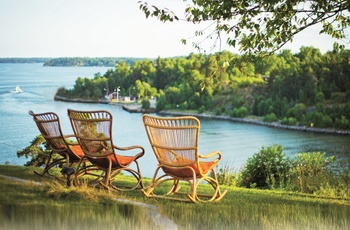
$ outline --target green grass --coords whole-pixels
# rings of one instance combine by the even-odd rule
[[[42,185],[11,180],[0,177],[0,229],[45,228],[46,224],[50,223],[50,229],[75,228],[94,229],[98,228],[105,229],[168,229],[175,225],[180,229],[306,229],[346,229],[350,224],[350,199],[333,199],[299,193],[291,193],[280,191],[261,190],[222,186],[221,190],[228,189],[227,195],[220,201],[212,203],[199,203],[195,204],[162,199],[146,198],[140,190],[128,192],[113,192],[102,189],[92,188],[84,184],[79,187],[66,187],[64,182],[50,177],[39,177],[33,173],[34,167],[27,167],[0,165],[0,174],[41,182]],[[150,178],[144,178],[146,185],[150,183]],[[154,214],[154,209],[158,209],[159,213]],[[128,177],[121,178],[127,182]]]

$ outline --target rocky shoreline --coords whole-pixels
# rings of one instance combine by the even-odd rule
[[[292,126],[280,124],[279,122],[273,122],[271,123],[262,121],[258,119],[250,118],[238,118],[227,116],[216,115],[203,113],[200,114],[196,113],[190,113],[173,111],[163,110],[157,113],[161,115],[184,116],[194,116],[200,118],[213,119],[220,120],[224,120],[236,122],[248,123],[276,128],[300,131],[319,133],[329,134],[344,135],[350,135],[350,130],[340,130],[329,128],[321,128],[302,126]],[[140,105],[123,105],[122,108],[126,111],[132,113],[155,113],[154,107],[148,110],[141,109]],[[101,101],[92,100],[76,99],[70,99],[63,97],[59,96],[55,96],[53,100],[60,101],[70,102],[87,103],[105,103]]]
[[[136,104],[137,105],[124,105],[123,104],[122,109],[130,113],[155,113],[155,109],[153,108],[146,109],[142,109],[141,106]]]
[[[81,98],[72,99],[59,96],[55,95],[54,98],[55,101],[71,102],[86,103],[104,103],[101,101],[93,100],[79,99]]]
[[[319,128],[303,126],[294,126],[284,125],[277,122],[273,122],[271,123],[262,121],[257,119],[247,118],[237,118],[226,116],[207,114],[206,113],[198,114],[182,112],[166,111],[161,111],[157,113],[161,115],[183,116],[194,116],[200,118],[223,120],[224,120],[236,122],[248,123],[276,128],[286,129],[290,130],[301,131],[319,133],[329,134],[344,135],[350,135],[350,130],[339,130],[328,128]]]

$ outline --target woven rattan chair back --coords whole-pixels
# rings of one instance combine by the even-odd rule
[[[144,116],[145,127],[150,143],[159,163],[171,166],[176,166],[183,165],[185,158],[187,164],[192,164],[196,163],[198,157],[197,153],[198,149],[199,122],[197,118],[191,117],[163,118],[161,119],[157,117]]]
[[[75,135],[64,135],[62,131],[59,117],[55,112],[35,113],[31,109],[28,113],[32,116],[41,134],[44,138],[49,146],[51,150],[51,152],[48,158],[44,171],[40,173],[35,172],[40,175],[44,175],[46,173],[50,174],[49,169],[55,166],[65,164],[70,167],[74,163],[78,163],[82,156],[83,156],[83,152],[78,144],[76,139],[74,139],[75,143],[69,142],[68,143],[67,138],[73,138]],[[55,159],[51,162],[53,153],[58,153],[62,157]]]
[[[85,111],[80,111],[68,109],[68,115],[70,119],[73,130],[82,148],[86,158],[96,167],[104,172],[104,179],[99,183],[107,188],[111,188],[117,190],[130,190],[134,189],[140,185],[143,187],[141,174],[137,159],[144,155],[144,148],[138,145],[126,147],[118,147],[113,143],[112,132],[112,124],[113,118],[111,113],[105,110]],[[123,170],[129,173],[137,179],[133,186],[121,186],[115,184],[119,181],[113,179],[113,177],[119,174]],[[122,155],[118,153],[122,151],[127,152],[138,152],[135,154]],[[136,170],[129,167],[132,163],[136,163]]]
[[[69,110],[68,112],[73,129],[81,145],[84,152],[88,158],[97,158],[104,157],[110,155],[114,155],[112,132],[112,115],[107,111],[77,111]]]
[[[198,143],[200,128],[200,122],[197,118],[192,116],[172,117],[159,117],[146,114],[143,117],[143,121],[150,144],[159,163],[156,169],[151,183],[147,190],[142,190],[147,197],[157,197],[178,200],[191,200],[193,202],[201,201],[205,202],[212,201],[218,201],[223,197],[225,193],[221,193],[214,169],[221,158],[221,153],[216,151],[204,156],[198,153]],[[206,181],[215,191],[211,194],[201,194],[197,192],[197,188],[201,181]],[[172,187],[164,194],[158,194],[156,190],[163,184],[168,181],[172,181]],[[180,191],[179,181],[189,182],[190,188],[190,192],[184,192]],[[186,199],[181,198],[177,195],[187,195]]]

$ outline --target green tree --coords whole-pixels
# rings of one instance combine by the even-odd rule
[[[174,105],[175,106],[181,103],[182,102],[181,97],[181,90],[178,88],[173,86],[168,88],[167,89],[165,92],[167,102]]]
[[[316,95],[316,103],[324,103],[325,101],[325,97],[323,93],[322,92],[318,92]]]
[[[306,107],[303,103],[300,103],[296,104],[293,108],[292,107],[293,115],[296,119],[300,121],[302,118],[304,114],[305,116],[306,112]]]
[[[191,0],[192,4],[188,4],[185,9],[185,17],[183,20],[194,23],[199,23],[207,21],[213,23],[205,31],[201,30],[196,32],[196,36],[201,36],[220,40],[222,33],[229,34],[230,38],[226,42],[233,47],[239,46],[240,50],[248,54],[258,53],[263,54],[274,52],[293,39],[295,35],[316,24],[322,24],[321,34],[326,34],[335,39],[342,39],[347,37],[345,31],[350,25],[350,19],[347,14],[350,12],[350,1],[346,0],[336,0],[332,1],[324,0],[313,0],[305,2],[304,0],[285,1],[281,0],[270,0],[252,1],[240,0],[234,1],[220,0],[216,1],[202,0]],[[182,19],[170,9],[150,5],[146,2],[140,2],[140,8],[145,14],[147,18],[151,16],[156,17],[161,21],[176,21]],[[340,45],[336,42],[334,48],[344,48],[344,45]],[[194,47],[201,48],[201,44],[194,42]],[[188,42],[184,38],[183,43]]]
[[[149,109],[150,107],[150,101],[147,99],[143,99],[141,103],[142,104],[141,108],[142,106],[142,109]]]
[[[129,64],[124,61],[120,61],[115,67],[115,70],[113,75],[111,76],[113,77],[109,77],[109,86],[111,89],[115,88],[119,86],[123,89],[127,89],[126,88],[134,83],[133,79],[130,77],[131,73],[131,69]]]
[[[154,66],[154,62],[146,59],[146,60],[141,61],[137,61],[133,64],[131,68],[133,76],[134,81],[139,80],[153,84],[153,83],[155,79],[156,72],[156,68]]]
[[[35,166],[37,167],[45,165],[51,150],[49,146],[44,138],[40,133],[39,135],[34,138],[30,144],[30,145],[21,150],[17,150],[17,156],[20,157],[25,156],[26,158],[30,158],[30,160],[24,164],[26,165],[24,166]],[[54,156],[55,159],[58,156]]]

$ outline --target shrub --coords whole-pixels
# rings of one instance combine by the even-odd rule
[[[225,114],[226,108],[223,106],[220,107],[215,110],[215,115],[218,115]]]
[[[277,116],[273,113],[271,113],[266,115],[265,115],[263,119],[263,121],[268,122],[274,122],[278,120]]]
[[[30,158],[30,160],[23,165],[27,166],[34,166],[38,167],[40,166],[44,166],[46,162],[51,151],[51,149],[44,138],[41,134],[38,134],[31,142],[31,144],[23,149],[17,151],[17,156],[20,157],[25,156],[26,158]],[[52,157],[53,157],[53,161],[54,160],[61,156],[55,152]]]
[[[335,157],[325,157],[325,153],[317,152],[312,152],[310,153],[300,153],[295,155],[294,164],[292,175],[292,182],[295,187],[294,190],[295,190],[307,193],[313,193],[319,190],[321,185],[324,183],[331,182],[333,179],[332,168],[335,164]]]
[[[248,114],[248,109],[246,107],[242,106],[239,108],[234,108],[231,112],[231,117],[236,117],[243,118],[247,116]]]
[[[222,114],[222,110],[219,108],[218,107],[215,111],[215,115],[221,115]]]
[[[179,105],[179,108],[182,110],[187,110],[189,106],[187,101],[184,102]]]
[[[165,96],[161,96],[157,98],[156,106],[156,110],[159,111],[163,110],[165,108],[166,104],[166,100]]]
[[[268,109],[274,105],[273,100],[270,98],[268,98],[268,99],[260,101],[260,102],[257,106],[257,113],[258,111],[257,115],[261,116],[268,113]]]
[[[150,107],[150,101],[146,99],[143,99],[142,102],[142,108],[145,109],[149,109]]]
[[[69,94],[68,89],[67,91],[64,87],[60,87],[57,91],[56,94],[57,96],[68,97]]]
[[[219,184],[223,185],[234,186],[235,186],[237,181],[237,177],[238,173],[236,173],[233,167],[228,164],[226,164],[224,165],[216,171],[217,177]]]
[[[345,116],[342,115],[341,118],[336,118],[335,123],[336,128],[345,129],[349,129],[350,125],[349,125],[350,123]]]
[[[325,100],[325,96],[322,92],[318,92],[316,95],[316,103],[323,103]]]
[[[290,117],[288,118],[284,117],[281,121],[281,124],[286,125],[295,125],[297,121],[296,120],[294,117]]]
[[[292,164],[290,159],[286,155],[283,151],[283,146],[277,145],[266,147],[265,149],[263,146],[260,151],[248,159],[246,164],[241,172],[239,184],[242,186],[247,187],[269,188],[284,187],[289,176],[291,169]]]
[[[198,113],[204,113],[206,109],[205,110],[205,106],[201,106],[198,110]]]
[[[336,103],[340,103],[345,101],[346,96],[345,93],[339,92],[333,92],[331,95],[331,100]]]
[[[288,125],[288,118],[287,117],[283,117],[282,121],[281,119],[281,124],[286,125]]]
[[[306,107],[303,103],[300,103],[296,104],[293,108],[293,116],[294,114],[293,118],[294,116],[297,120],[301,120],[302,116],[305,115],[306,111]]]
[[[325,128],[326,127],[333,127],[334,125],[332,120],[329,115],[326,115],[320,112],[316,111],[311,113],[310,112],[309,118],[309,122],[311,122],[313,123],[315,127]]]

